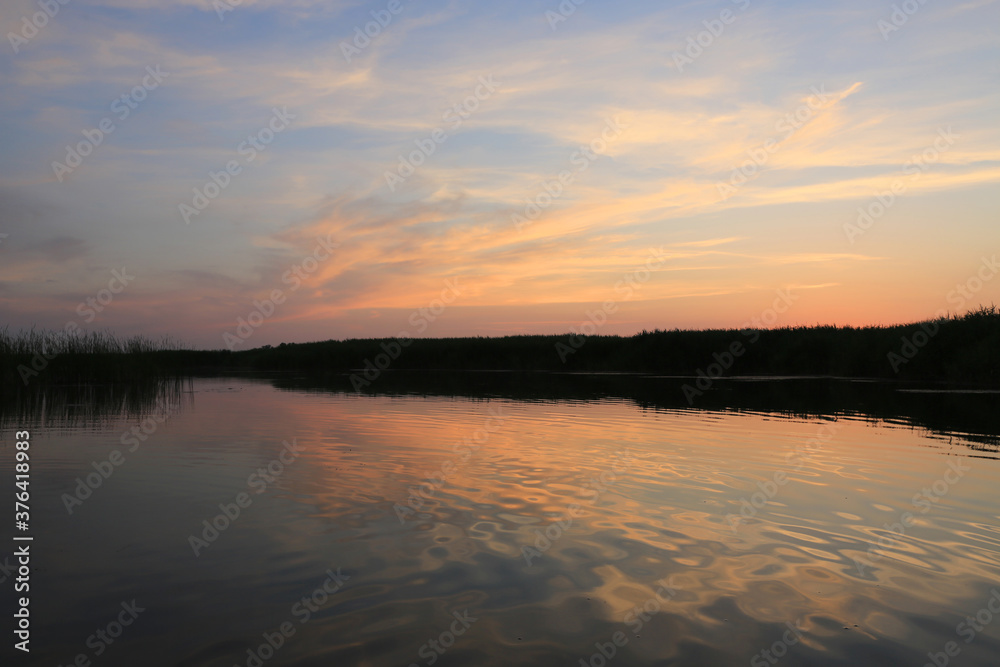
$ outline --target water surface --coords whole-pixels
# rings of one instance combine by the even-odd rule
[[[988,604],[1000,611],[1000,472],[994,432],[930,429],[909,418],[877,418],[854,409],[793,415],[777,410],[650,406],[613,396],[522,400],[498,395],[360,395],[261,379],[198,379],[141,404],[33,403],[30,409],[5,413],[3,475],[10,480],[14,429],[29,427],[32,435],[32,653],[15,664],[69,665],[82,653],[96,665],[581,665],[922,665],[954,642],[950,665],[998,665],[1000,629]],[[74,490],[118,450],[119,464],[82,502]],[[108,643],[98,637],[134,600],[135,619]],[[7,606],[13,581],[3,581]]]

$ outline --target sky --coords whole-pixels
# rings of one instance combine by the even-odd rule
[[[1000,217],[1000,1],[802,1],[608,2],[585,0],[503,2],[248,0],[5,0],[0,11],[0,133],[0,327],[98,330],[171,337],[196,347],[242,349],[283,342],[390,336],[490,336],[578,331],[627,335],[646,329],[760,326],[892,324],[1000,303]]]

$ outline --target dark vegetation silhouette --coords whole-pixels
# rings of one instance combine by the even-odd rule
[[[244,351],[182,349],[177,342],[140,337],[122,338],[102,332],[64,338],[33,330],[15,334],[0,329],[0,392],[17,392],[34,385],[141,381],[145,379],[248,372],[355,373],[368,369],[368,377],[406,370],[634,373],[686,376],[714,375],[733,376],[823,376],[952,382],[991,385],[1000,384],[1000,311],[992,304],[960,316],[904,325],[857,327],[817,326],[745,331],[732,329],[644,331],[632,336],[598,335],[581,337],[564,335],[527,335],[498,337],[420,338],[403,347],[396,339],[352,339],[262,347]],[[744,350],[728,364],[718,364],[738,341]]]
[[[484,370],[618,372],[694,375],[700,370],[704,372],[738,341],[744,350],[723,373],[727,375],[800,375],[992,382],[1000,377],[1000,312],[992,305],[956,318],[887,327],[790,327],[749,332],[737,330],[659,330],[628,336],[525,336],[416,339],[391,362],[390,369]],[[233,354],[233,361],[244,367],[260,370],[313,369],[340,371],[367,368],[395,339],[354,339],[262,348]]]

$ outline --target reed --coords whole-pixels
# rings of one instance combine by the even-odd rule
[[[167,335],[157,340],[140,335],[125,337],[118,336],[109,331],[94,331],[70,335],[59,332],[42,331],[34,328],[13,333],[5,326],[0,331],[0,357],[45,355],[88,354],[140,354],[164,350],[174,350],[181,349],[180,343]]]
[[[632,336],[602,335],[585,336],[547,335],[415,339],[403,347],[394,339],[349,339],[262,347],[240,352],[188,349],[172,338],[122,337],[104,330],[68,336],[32,328],[14,333],[0,328],[0,392],[33,384],[83,383],[253,371],[282,371],[350,373],[389,361],[386,370],[470,370],[627,372],[692,375],[706,371],[738,341],[744,351],[722,370],[724,375],[811,375],[955,381],[1000,384],[1000,309],[991,304],[959,316],[901,325],[858,327],[816,326],[786,327],[749,332],[733,329],[644,331]],[[386,348],[399,353],[386,356]]]

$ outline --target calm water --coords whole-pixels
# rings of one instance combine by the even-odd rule
[[[1000,563],[1000,468],[994,434],[964,435],[852,412],[795,417],[767,411],[644,408],[631,399],[525,400],[444,396],[363,396],[319,390],[279,389],[264,379],[201,379],[140,406],[36,405],[3,421],[3,484],[12,478],[14,430],[26,427],[32,432],[31,657],[3,649],[18,664],[71,665],[81,654],[94,665],[581,665],[904,665],[949,664],[967,667],[1000,664],[1000,612]],[[10,619],[13,576],[2,582],[5,618]]]

